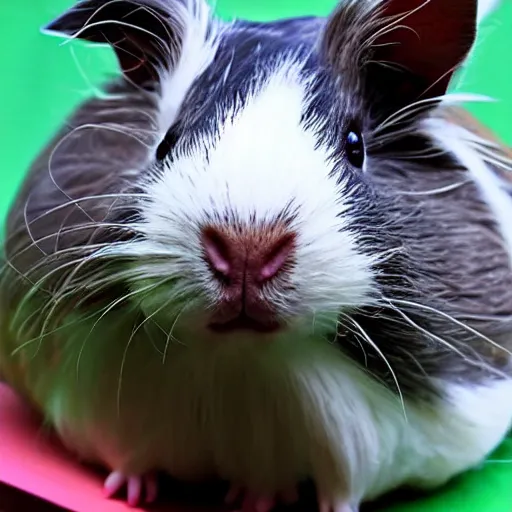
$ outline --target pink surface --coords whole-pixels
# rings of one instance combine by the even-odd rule
[[[102,492],[102,477],[79,464],[60,447],[43,436],[40,424],[30,411],[9,388],[0,383],[0,481],[75,512],[121,512],[146,510],[131,508],[119,501],[104,499]],[[180,512],[174,507],[175,512]]]

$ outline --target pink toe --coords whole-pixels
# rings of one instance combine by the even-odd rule
[[[115,493],[119,492],[125,482],[125,478],[123,474],[116,471],[109,474],[104,483],[104,493],[107,498],[111,498]]]
[[[147,503],[152,503],[156,501],[158,493],[158,480],[156,475],[152,474],[146,477],[145,486],[145,498]]]
[[[141,478],[137,476],[132,476],[134,477],[129,477],[128,482],[128,486],[127,501],[129,506],[134,507],[138,505],[140,501],[142,487]]]

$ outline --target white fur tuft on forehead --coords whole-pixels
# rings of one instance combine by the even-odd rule
[[[162,70],[161,81],[161,96],[159,104],[159,130],[163,135],[173,123],[188,92],[194,82],[207,67],[212,63],[217,50],[222,29],[220,23],[213,17],[211,8],[205,0],[185,0],[181,2],[176,2],[176,7],[172,14],[173,29],[181,35],[181,45],[178,58],[172,69]]]
[[[174,155],[172,163],[167,163],[163,171],[157,172],[143,185],[150,199],[143,206],[143,224],[140,229],[145,235],[146,242],[141,242],[141,251],[170,257],[166,274],[176,269],[189,276],[209,276],[209,270],[203,260],[198,231],[210,221],[229,222],[233,219],[242,224],[256,226],[286,216],[291,223],[289,228],[297,234],[297,263],[291,278],[305,305],[314,312],[336,312],[342,306],[358,306],[368,303],[373,286],[372,259],[359,251],[355,234],[348,230],[351,220],[347,202],[354,189],[348,190],[341,171],[334,171],[327,147],[319,147],[314,130],[307,130],[301,122],[307,85],[292,64],[280,68],[264,83],[254,89],[241,108],[235,108],[215,135],[186,151]],[[198,277],[198,286],[205,281]]]

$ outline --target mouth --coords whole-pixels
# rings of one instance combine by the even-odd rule
[[[282,325],[275,321],[261,322],[252,318],[242,315],[227,322],[213,322],[209,324],[209,328],[213,331],[220,334],[225,334],[239,331],[252,332],[263,334],[267,334],[274,333],[282,329]]]

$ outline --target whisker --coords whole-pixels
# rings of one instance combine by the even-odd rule
[[[116,409],[118,417],[120,417],[120,408],[121,396],[122,378],[126,359],[128,350],[135,333],[139,327],[135,327],[135,322],[132,328],[132,333],[130,336],[123,352],[120,368],[118,381],[118,385],[116,395]]]
[[[81,202],[86,201],[92,201],[100,199],[110,199],[131,198],[136,199],[140,198],[147,199],[151,196],[145,193],[108,193],[106,194],[102,194],[82,196],[76,199],[70,198],[67,202],[60,204],[53,208],[36,217],[30,221],[30,225],[43,219],[47,216],[57,212],[70,206],[76,205]],[[93,219],[90,223],[97,223]]]
[[[94,250],[98,250],[105,247],[111,247],[113,244],[120,245],[127,243],[122,241],[117,242],[113,241],[112,242],[90,243],[87,242],[83,244],[59,249],[52,253],[46,254],[46,258],[42,258],[22,276],[28,275],[40,266],[47,264],[50,260],[54,260],[61,256],[64,256],[70,253],[81,252],[85,254],[89,253]],[[99,229],[108,228],[117,229],[121,231],[132,232],[134,231],[133,225],[129,225],[110,223],[103,223],[99,225],[95,224],[84,224],[67,228],[61,232],[61,236],[65,234],[69,234],[95,229],[92,233],[90,239],[94,237],[96,233]],[[34,247],[34,244],[29,244],[11,256],[6,261],[13,265],[13,260],[15,260]],[[51,233],[36,240],[37,244],[50,240],[58,234],[56,233]]]
[[[24,220],[27,230],[27,232],[32,242],[32,245],[36,247],[40,250],[42,254],[47,255],[45,251],[37,244],[30,228],[30,224],[28,222],[28,206],[30,199],[30,195],[29,195],[24,205],[23,212]]]
[[[57,183],[53,174],[52,167],[53,160],[57,151],[64,142],[75,134],[75,132],[79,131],[80,127],[73,129],[67,134],[62,137],[52,150],[49,157],[48,162],[48,173],[53,184],[59,192],[60,191],[70,202],[72,199]],[[82,212],[92,223],[94,220],[78,203],[77,206]]]
[[[167,48],[168,46],[166,42],[161,38],[149,30],[139,26],[118,20],[109,19],[90,23],[89,21],[102,9],[106,7],[113,2],[108,2],[97,9],[89,18],[82,28],[72,35],[67,36],[65,40],[60,44],[63,46],[76,39],[80,39],[83,32],[92,28],[110,24],[114,24],[122,27],[129,28],[142,32],[153,37]]]
[[[50,308],[49,312],[43,322],[40,333],[41,344],[45,333],[53,318],[55,313],[58,309],[59,303],[58,292],[54,297],[52,301],[49,301],[44,309],[43,307],[42,313],[46,310],[46,306],[53,304]],[[61,288],[67,286],[72,279],[73,274],[79,271],[81,267],[87,263],[87,260],[83,260],[83,261],[79,263],[67,278]]]
[[[77,359],[76,368],[76,374],[78,380],[80,362],[82,354],[86,344],[90,337],[93,331],[104,317],[116,307],[120,304],[124,302],[145,292],[150,291],[154,289],[162,284],[161,282],[155,284],[153,283],[142,288],[138,290],[134,290],[129,292],[113,301],[106,307],[90,329],[89,333],[86,337],[83,342]]]
[[[473,366],[493,374],[501,378],[508,378],[508,375],[504,372],[495,368],[484,360],[472,347],[465,345],[463,347],[469,350],[468,355],[464,354],[453,345],[446,340],[437,336],[433,333],[425,329],[424,334],[435,341],[437,341],[450,350],[458,355],[467,363]],[[411,320],[409,316],[395,306],[388,304],[388,307],[391,307],[393,311],[398,312],[403,319],[413,327],[417,328],[417,324]],[[396,318],[389,317],[388,321],[397,323]],[[473,355],[470,357],[469,351]]]
[[[63,138],[63,140],[68,136],[75,135],[78,131],[87,129],[102,130],[102,129],[128,136],[144,146],[149,150],[153,147],[143,139],[137,136],[137,132],[141,134],[152,135],[157,135],[158,133],[154,130],[147,129],[138,127],[139,128],[130,128],[125,125],[112,122],[104,122],[102,123],[85,123],[79,126],[73,128],[73,130]]]
[[[401,23],[415,13],[420,10],[428,4],[431,0],[425,0],[424,2],[415,8],[392,16],[383,17],[381,8],[376,10],[382,16],[381,20],[383,26],[378,30],[373,32],[372,36],[368,44],[374,47],[374,42],[383,35],[390,33],[399,28],[403,28],[408,29],[415,33],[419,37],[417,33],[410,27]]]
[[[158,123],[158,116],[149,111],[133,107],[134,106],[120,108],[119,106],[115,106],[109,107],[107,106],[98,112],[98,116],[104,116],[108,118],[117,117],[121,113],[136,113],[146,118],[154,128],[151,129],[147,128],[134,128],[134,130],[144,132],[155,135],[159,134]],[[121,128],[125,126],[121,124],[113,123]]]
[[[2,264],[1,276],[0,280],[1,286],[5,286],[5,281],[9,276],[8,270],[12,270],[17,274],[18,278],[27,281],[31,286],[35,284],[27,277],[17,268],[14,265],[9,259],[5,259],[3,266]]]
[[[41,337],[47,328],[47,322],[49,322],[60,303],[68,298],[76,295],[76,291],[79,287],[80,281],[75,281],[72,287],[70,285],[78,272],[88,263],[95,262],[97,258],[95,254],[92,254],[68,261],[42,276],[27,292],[19,304],[15,313],[12,323],[17,322],[18,317],[26,303],[39,291],[44,291],[39,287],[52,275],[62,271],[68,267],[74,267],[72,271],[67,275],[62,276],[64,280],[53,292],[45,291],[53,296],[45,305],[41,311],[43,315],[49,307],[50,309],[47,318],[42,327]],[[124,270],[114,274],[110,273],[104,280],[106,284],[112,285],[115,280],[131,275],[130,270]],[[94,286],[95,289],[92,295],[96,294],[101,290],[102,280],[91,281],[93,274],[89,274],[82,277],[90,286]],[[74,306],[79,307],[91,294],[81,298]],[[108,269],[100,269],[96,273],[103,276]],[[110,246],[112,244],[105,244]]]
[[[380,349],[377,345],[370,337],[359,323],[351,317],[343,313],[342,316],[356,327],[361,335],[364,339],[376,352],[381,358],[389,370],[395,383],[402,407],[403,412],[405,420],[407,421],[407,415],[406,411],[404,398],[401,389],[397,376],[388,360]]]
[[[448,94],[440,95],[435,97],[422,99],[410,104],[406,105],[389,116],[376,127],[372,131],[372,136],[375,135],[420,111],[424,109],[427,110],[431,107],[436,105],[442,102],[446,104],[456,104],[466,102],[477,102],[492,101],[492,99],[483,95],[460,93],[446,93]]]
[[[41,338],[50,336],[82,322],[85,322],[92,319],[97,316],[97,314],[101,312],[101,311],[95,311],[85,316],[80,317],[70,322],[64,323],[53,329],[42,334],[32,338],[24,342],[22,346],[17,347],[16,352],[25,347],[36,342],[41,340]],[[35,312],[30,315],[32,316],[39,312]],[[21,334],[18,336],[21,337]]]
[[[445,346],[465,360],[469,360],[468,359],[465,354],[464,354],[454,346],[439,336],[422,327],[415,322],[407,315],[400,309],[395,307],[391,304],[392,309],[398,313],[407,323],[430,338],[436,341]]]
[[[347,324],[343,324],[343,328],[347,330],[353,334],[355,340],[358,344],[363,354],[364,360],[365,368],[368,368],[368,360],[367,353],[364,347],[364,345],[360,340],[358,335],[358,331],[357,331],[352,328]],[[335,343],[336,339],[332,342]],[[346,318],[345,315],[344,318]]]
[[[457,182],[446,186],[428,190],[420,191],[405,191],[397,190],[396,193],[401,195],[408,196],[427,196],[447,193],[462,187],[466,185],[471,182],[468,179],[463,181]]]
[[[170,299],[166,301],[158,308],[148,316],[147,316],[138,324],[136,328],[132,329],[132,332],[126,344],[123,354],[121,362],[118,382],[117,397],[117,411],[120,415],[120,405],[121,397],[122,379],[128,350],[135,336],[140,329],[143,325],[154,317],[169,305],[174,299],[172,296]],[[175,325],[177,320],[176,319],[173,325]],[[164,356],[165,361],[165,355],[166,351],[165,349]],[[180,314],[176,317],[179,318]],[[166,350],[167,348],[167,342],[166,344]]]
[[[184,345],[182,342],[173,336],[173,332],[176,326],[179,319],[183,313],[186,309],[193,301],[189,301],[191,302],[186,303],[183,307],[178,313],[173,323],[167,336],[162,360],[162,364],[165,364],[169,346],[171,339],[179,344]]]
[[[18,320],[18,317],[28,301],[38,292],[44,291],[42,292],[51,293],[47,290],[41,290],[41,285],[49,278],[54,274],[59,272],[66,268],[83,262],[83,258],[80,258],[66,262],[42,276],[38,281],[33,284],[25,294],[19,303],[16,310],[12,320],[12,324],[16,324]]]
[[[407,300],[399,299],[386,299],[392,304],[394,303],[425,310],[440,316],[446,319],[469,332],[478,338],[490,344],[494,347],[502,351],[511,356],[512,356],[512,352],[508,350],[488,337],[463,322],[444,312],[435,308],[422,304]]]

